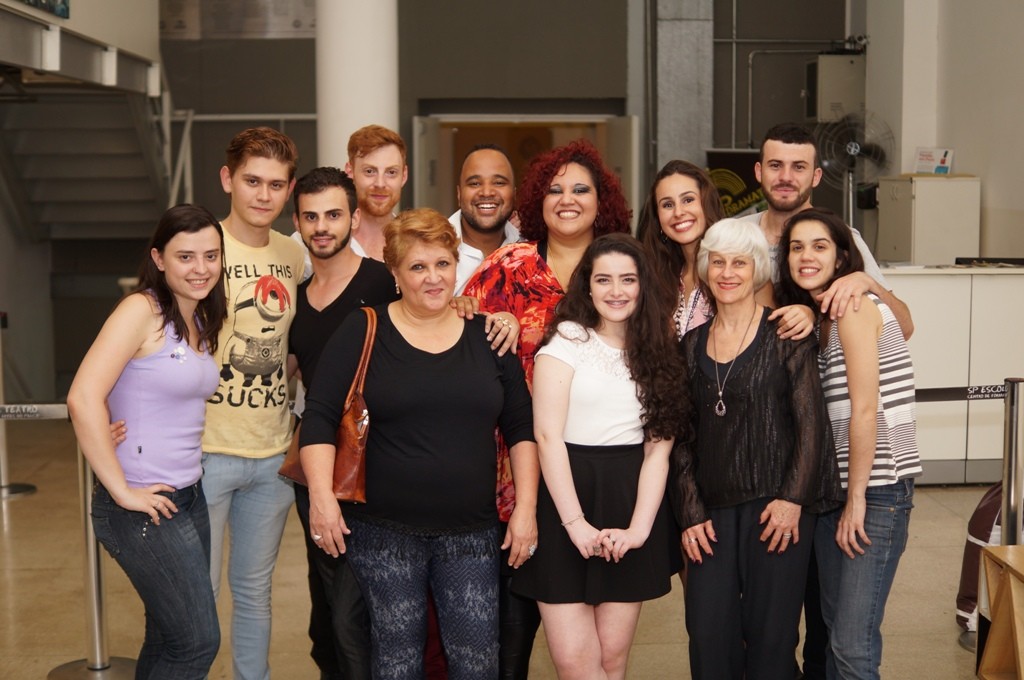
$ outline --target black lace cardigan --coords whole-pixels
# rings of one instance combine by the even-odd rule
[[[714,412],[718,396],[713,360],[706,353],[710,322],[685,335],[680,345],[689,369],[694,436],[673,446],[669,491],[677,522],[684,529],[708,520],[708,508],[729,507],[760,498],[777,498],[797,503],[809,512],[821,512],[836,507],[841,496],[834,445],[817,366],[817,343],[813,335],[801,341],[779,339],[765,309],[754,342],[738,356],[722,392],[726,413],[720,417]],[[719,365],[719,379],[724,379],[728,364]]]

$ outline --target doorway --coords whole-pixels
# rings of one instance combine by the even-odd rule
[[[458,208],[455,195],[464,156],[477,144],[496,144],[505,150],[511,160],[517,186],[530,161],[539,154],[579,138],[590,140],[600,152],[608,168],[618,175],[635,217],[639,210],[639,147],[637,118],[633,116],[516,116],[486,115],[464,116],[447,114],[414,117],[413,164],[413,198],[415,206],[432,207],[447,215],[452,213]]]

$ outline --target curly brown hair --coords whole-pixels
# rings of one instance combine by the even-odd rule
[[[592,143],[584,139],[579,139],[540,155],[532,160],[526,171],[518,191],[518,212],[520,220],[520,232],[523,239],[529,241],[538,241],[546,238],[548,230],[543,218],[543,201],[548,192],[552,179],[561,168],[570,163],[575,163],[587,169],[591,176],[598,196],[598,214],[593,226],[594,237],[617,232],[626,233],[630,231],[631,213],[618,178],[605,167],[599,153]]]
[[[596,259],[611,252],[629,256],[636,263],[640,291],[636,307],[627,324],[625,350],[627,367],[636,386],[642,409],[646,438],[653,440],[689,436],[691,405],[688,389],[688,373],[671,321],[672,307],[667,306],[658,292],[656,277],[648,256],[640,242],[628,234],[608,234],[597,238],[588,246],[571,278],[564,298],[559,302],[554,316],[546,330],[544,340],[545,345],[556,332],[560,321],[573,321],[589,329],[597,328],[601,320],[590,295],[590,281]]]

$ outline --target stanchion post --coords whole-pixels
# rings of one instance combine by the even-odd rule
[[[103,567],[99,548],[91,522],[91,502],[94,477],[91,467],[78,448],[79,473],[82,508],[83,531],[85,539],[85,586],[86,604],[87,652],[86,665],[91,670],[106,669],[109,665],[109,660],[105,634],[106,622],[104,603]]]
[[[1024,489],[1024,469],[1021,458],[1024,441],[1024,400],[1022,400],[1022,389],[1024,378],[1006,378],[1005,383],[1005,397],[1003,477],[1002,522],[1001,540],[1003,545],[1018,545],[1021,533],[1021,500]]]
[[[106,620],[104,606],[103,568],[100,551],[91,522],[91,502],[95,474],[78,448],[79,475],[82,511],[82,523],[85,542],[85,602],[86,608],[87,658],[61,665],[49,672],[47,680],[75,680],[86,678],[97,680],[128,680],[135,675],[135,660],[109,656],[106,639]]]

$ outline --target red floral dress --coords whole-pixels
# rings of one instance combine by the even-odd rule
[[[518,354],[531,391],[535,355],[538,350],[548,323],[554,314],[555,307],[565,294],[554,273],[539,253],[537,242],[520,242],[504,246],[493,252],[467,282],[463,295],[478,298],[482,311],[493,312],[507,311],[515,315],[521,325]],[[515,505],[515,495],[508,449],[499,440],[497,502],[499,516],[503,522],[508,522]]]

